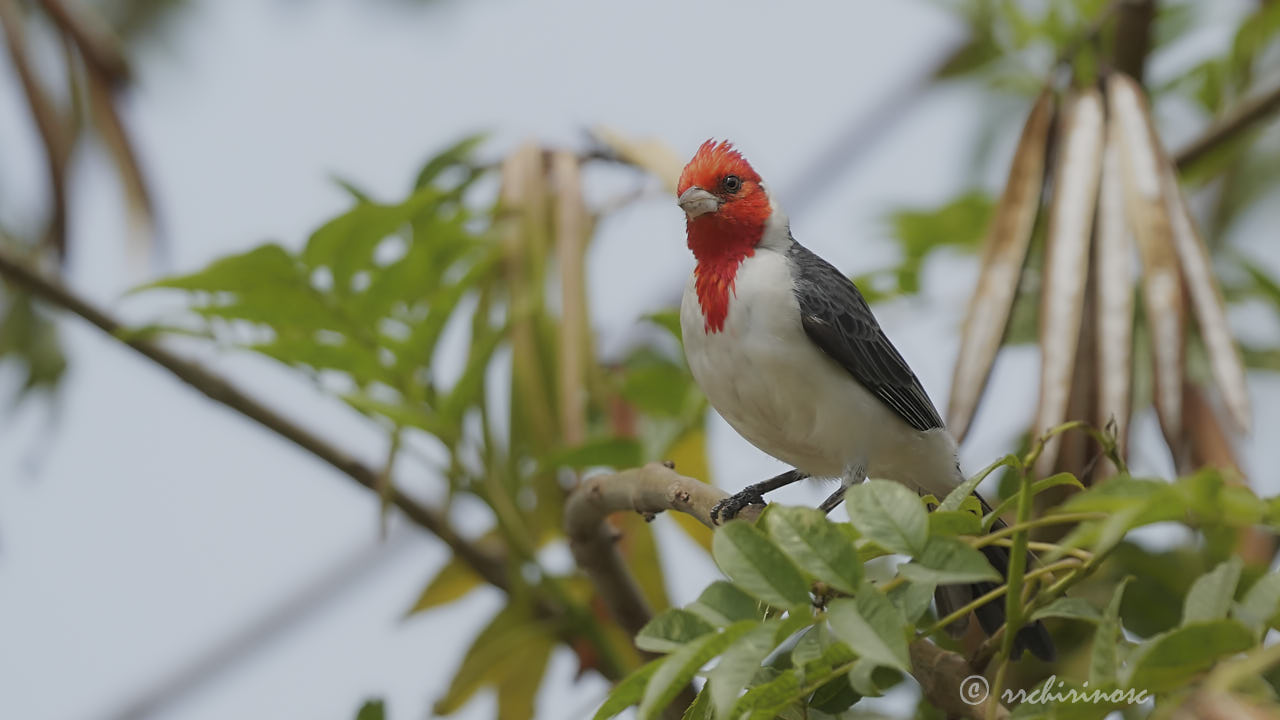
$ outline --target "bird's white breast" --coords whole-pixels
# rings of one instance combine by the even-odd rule
[[[784,253],[762,246],[738,268],[723,330],[708,334],[692,277],[682,299],[681,318],[686,357],[693,375],[715,409],[740,434],[759,449],[815,477],[840,477],[859,465],[872,476],[893,479],[934,492],[944,491],[955,483],[954,445],[946,431],[916,432],[816,346],[803,331],[789,261]]]

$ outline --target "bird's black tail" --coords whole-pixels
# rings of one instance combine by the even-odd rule
[[[964,585],[952,585],[939,587],[935,594],[939,617],[944,617],[959,608],[997,588],[999,584],[991,582],[981,582]],[[1036,657],[1047,662],[1053,662],[1056,653],[1052,640],[1040,620],[1023,626],[1014,639],[1012,657],[1017,660],[1024,650],[1028,650]],[[1005,599],[1001,597],[978,607],[974,612],[986,635],[992,635],[1005,624]],[[980,549],[988,561],[1001,576],[1007,577],[1010,557],[1009,549],[1003,546],[989,545]],[[998,519],[991,529],[996,530],[1006,526]],[[979,497],[985,512],[990,512],[990,507]],[[1031,568],[1031,557],[1029,553],[1027,567]]]

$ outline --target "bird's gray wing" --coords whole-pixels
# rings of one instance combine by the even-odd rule
[[[796,279],[795,292],[799,303],[804,331],[813,342],[912,427],[920,431],[944,427],[943,421],[918,379],[881,329],[866,301],[851,280],[827,262],[798,243],[794,243],[788,254]]]

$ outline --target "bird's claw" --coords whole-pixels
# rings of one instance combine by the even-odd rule
[[[762,494],[748,489],[725,498],[714,505],[710,512],[710,517],[713,524],[720,525],[733,519],[748,505],[765,505]]]

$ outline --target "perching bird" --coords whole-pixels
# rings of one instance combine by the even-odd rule
[[[688,246],[698,262],[682,296],[681,321],[685,352],[692,374],[712,405],[737,432],[761,450],[796,469],[750,486],[715,506],[712,519],[730,519],[748,504],[763,503],[762,494],[807,477],[839,479],[838,489],[819,506],[828,512],[842,501],[846,490],[869,476],[899,481],[912,489],[942,497],[965,479],[957,462],[956,445],[919,380],[883,332],[864,298],[847,276],[794,240],[787,220],[750,164],[727,142],[706,141],[684,169],[678,184],[678,203],[686,214]],[[939,614],[945,614],[996,587],[991,582],[939,589]],[[1053,646],[1042,624],[1024,626],[1015,643],[1045,660],[1053,656]],[[990,635],[1004,623],[1003,600],[978,608],[979,622]],[[1007,573],[1008,549],[989,545],[982,550],[999,573]]]

